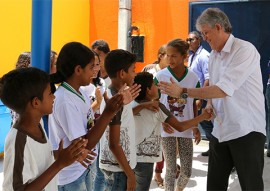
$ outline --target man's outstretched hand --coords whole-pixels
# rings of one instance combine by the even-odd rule
[[[158,84],[158,87],[161,91],[161,93],[169,95],[169,96],[179,98],[182,92],[183,92],[183,88],[178,85],[173,79],[174,78],[170,78],[170,80],[171,82],[160,81]]]

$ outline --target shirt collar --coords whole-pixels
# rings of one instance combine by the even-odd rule
[[[67,90],[71,92],[72,93],[74,93],[76,95],[85,102],[85,101],[84,97],[71,86],[66,82],[64,82],[60,85],[63,87]]]
[[[202,45],[200,45],[196,52],[196,55],[200,54],[200,52],[201,52],[203,48]]]
[[[222,52],[230,53],[232,46],[234,42],[235,38],[231,33],[225,45],[221,51]]]
[[[190,49],[191,54],[196,54],[197,55],[201,52],[203,48],[201,44],[195,52],[191,50]]]

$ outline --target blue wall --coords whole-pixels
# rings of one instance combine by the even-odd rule
[[[0,102],[0,153],[4,151],[4,144],[5,138],[11,126],[11,120],[10,111],[6,106],[5,107],[1,101]]]

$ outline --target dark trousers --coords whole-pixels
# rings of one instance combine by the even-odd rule
[[[267,141],[267,148],[269,152],[270,150],[270,85],[267,85],[266,90],[265,96],[266,100],[267,107],[266,116],[267,116],[266,123],[267,121],[266,125]]]
[[[207,183],[207,191],[223,191],[227,190],[228,185],[228,181],[232,168],[235,167],[239,178],[240,185],[243,191],[260,191],[264,189],[263,179],[262,177],[263,173],[264,161],[264,149],[265,137],[262,133],[254,132],[249,133],[249,134],[239,138],[221,143],[215,138],[210,141],[210,148],[208,168]]]

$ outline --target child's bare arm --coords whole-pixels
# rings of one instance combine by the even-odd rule
[[[205,111],[202,111],[204,112],[200,115],[192,119],[184,121],[181,122],[177,120],[174,116],[172,116],[167,120],[165,121],[175,129],[181,132],[186,130],[192,127],[197,125],[200,122],[207,119],[211,118],[212,114],[213,113],[209,113]]]
[[[70,146],[65,149],[63,149],[63,141],[60,142],[59,147],[58,157],[56,161],[43,173],[33,181],[31,183],[27,184],[24,190],[27,191],[39,190],[43,190],[45,187],[54,177],[60,170],[76,161],[80,156],[87,143],[87,140],[83,139],[78,139],[73,142]]]
[[[169,123],[162,122],[162,127],[165,132],[169,134],[175,133],[174,132],[174,131],[173,127],[168,124]]]
[[[193,109],[194,117],[198,116],[198,108],[196,104],[196,100],[194,100],[193,103]]]
[[[100,108],[101,102],[103,98],[103,96],[101,94],[100,87],[97,87],[95,91],[95,95],[96,99],[92,104],[91,106],[93,111],[95,112]]]
[[[195,139],[195,143],[198,145],[201,140],[201,134],[198,128],[198,127],[197,128],[193,128],[193,135]],[[198,108],[196,102],[196,101],[194,98],[193,105],[194,117],[198,116]],[[199,126],[198,125],[198,124],[197,122],[197,125],[194,126]]]
[[[142,109],[146,109],[150,110],[154,112],[157,112],[159,109],[159,101],[147,101],[149,102],[145,102],[141,103],[133,108],[133,114],[135,115],[139,113]]]
[[[127,177],[127,190],[135,190],[136,186],[136,182],[135,175],[133,171],[130,167],[123,150],[120,144],[120,125],[112,125],[111,127],[110,125],[109,140],[109,145],[110,149],[114,155],[119,164],[125,173]]]
[[[195,141],[194,141],[196,144],[197,145],[200,143],[201,139],[201,134],[199,129],[198,128],[194,128],[193,130],[193,134]]]

